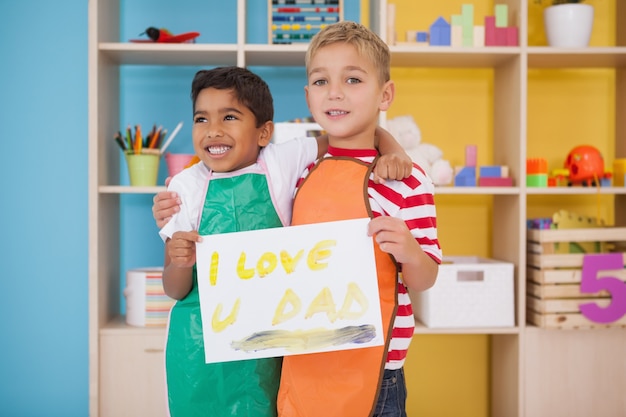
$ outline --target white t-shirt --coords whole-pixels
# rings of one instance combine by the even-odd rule
[[[260,151],[259,157],[256,163],[252,165],[233,172],[218,173],[212,172],[201,162],[189,167],[173,177],[168,187],[168,191],[176,191],[181,199],[181,210],[160,230],[159,234],[164,241],[178,231],[185,231],[198,230],[204,204],[207,182],[211,178],[231,177],[242,173],[262,173],[267,172],[268,186],[278,214],[284,226],[290,225],[291,219],[294,191],[298,180],[307,166],[316,160],[318,150],[316,138],[303,137],[278,144],[271,143]]]

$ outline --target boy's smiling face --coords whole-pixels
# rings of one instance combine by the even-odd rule
[[[393,100],[394,86],[392,81],[388,81],[382,85],[379,80],[379,71],[371,60],[359,54],[354,46],[344,42],[338,42],[321,47],[312,57],[309,65],[308,84],[305,88],[307,103],[316,122],[320,124],[329,135],[329,145],[351,149],[374,148],[374,132],[377,125],[379,112],[387,110]]]
[[[198,94],[195,104],[192,133],[194,150],[205,165],[215,172],[229,172],[252,165],[257,161],[260,149],[269,143],[273,130],[273,122],[269,121],[258,127],[255,115],[235,97],[233,90],[225,89],[205,88]]]

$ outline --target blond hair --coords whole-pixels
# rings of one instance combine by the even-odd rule
[[[309,66],[312,59],[319,50],[325,46],[341,42],[351,45],[354,47],[359,55],[370,60],[378,70],[381,85],[390,80],[390,54],[389,49],[385,42],[375,33],[363,25],[352,21],[342,21],[330,25],[324,28],[313,37],[306,52],[305,59],[305,63],[307,74],[309,73]]]

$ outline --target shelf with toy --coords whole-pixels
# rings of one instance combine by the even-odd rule
[[[568,187],[563,186],[559,187],[527,187],[525,192],[529,195],[593,195],[597,194],[608,195],[626,195],[626,187],[586,187],[578,186]]]
[[[99,43],[99,50],[114,63],[121,65],[127,64],[140,65],[206,65],[208,61],[215,65],[237,65],[238,46],[234,44],[177,44],[155,43]]]
[[[435,194],[458,195],[510,195],[519,196],[521,191],[520,187],[489,187],[479,186],[481,187],[453,186],[437,186],[435,190]]]

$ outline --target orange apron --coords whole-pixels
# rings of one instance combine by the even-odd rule
[[[361,417],[371,416],[374,412],[384,370],[391,335],[391,331],[397,308],[397,270],[395,262],[389,254],[383,252],[374,244],[385,346],[291,356],[284,357],[278,397],[278,417],[318,417],[322,416]],[[303,182],[295,197],[292,221],[294,225],[372,217],[368,194],[368,179],[373,166],[357,159],[344,157],[331,157],[320,160]]]

